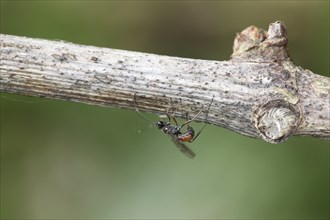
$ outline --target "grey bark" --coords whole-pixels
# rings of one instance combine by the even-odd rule
[[[203,108],[203,112],[195,120],[220,126],[251,137],[260,138],[272,143],[284,142],[290,135],[310,135],[330,139],[330,106],[329,102],[330,90],[330,79],[313,73],[296,65],[291,61],[286,49],[287,43],[286,29],[282,21],[270,24],[268,32],[253,26],[247,28],[237,35],[234,42],[234,53],[229,61],[217,61],[190,59],[80,45],[59,41],[53,41],[6,35],[1,35],[0,92],[49,98],[119,108],[127,108],[161,114],[174,108],[178,117],[187,112],[191,118]],[[208,107],[213,98],[212,106]]]

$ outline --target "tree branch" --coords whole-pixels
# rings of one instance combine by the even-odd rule
[[[330,116],[329,111],[330,79],[313,73],[293,64],[286,50],[287,41],[285,25],[281,22],[270,23],[268,32],[253,26],[247,28],[237,35],[234,44],[234,52],[230,61],[216,61],[189,59],[174,57],[72,44],[65,42],[36,39],[6,35],[1,35],[0,91],[10,93],[71,101],[96,105],[135,109],[134,93],[139,110],[155,113],[163,113],[170,108],[174,108],[179,116],[186,112],[192,117],[201,109],[205,110],[195,119],[220,126],[251,137],[260,138],[272,143],[282,142],[292,135],[309,135],[330,139]],[[206,108],[213,98],[213,102],[208,113]]]

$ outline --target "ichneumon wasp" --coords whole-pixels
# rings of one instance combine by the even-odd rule
[[[203,107],[193,118],[189,120],[188,115],[188,113],[185,114],[186,118],[186,121],[181,125],[179,125],[175,117],[175,111],[174,111],[172,116],[169,115],[167,110],[165,114],[167,116],[168,120],[169,121],[165,121],[161,120],[155,123],[145,116],[140,112],[137,106],[136,97],[136,93],[134,93],[134,100],[136,112],[143,118],[147,121],[153,125],[156,125],[157,128],[161,130],[166,134],[169,136],[172,141],[178,148],[181,152],[189,158],[193,159],[196,156],[194,152],[188,147],[183,143],[186,142],[193,142],[198,137],[205,127],[206,125],[205,123],[198,133],[195,136],[195,132],[194,129],[188,124],[193,121],[194,121],[194,119],[200,115],[204,109]],[[209,111],[211,105],[213,101],[213,97],[208,107],[207,116]],[[185,126],[187,126],[187,130],[184,132],[180,131]],[[175,125],[171,124],[171,118],[172,118],[175,124]]]

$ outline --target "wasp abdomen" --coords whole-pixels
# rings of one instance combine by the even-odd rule
[[[189,142],[193,139],[194,135],[195,134],[193,129],[191,129],[193,128],[189,126],[187,131],[184,133],[178,134],[178,136],[177,136],[180,141],[183,142]]]

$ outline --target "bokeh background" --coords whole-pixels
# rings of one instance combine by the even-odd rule
[[[209,125],[195,142],[190,145],[197,154],[195,161],[185,158],[164,134],[151,127],[133,111],[91,106],[82,104],[13,95],[1,93],[1,219],[43,219],[70,218],[93,219],[97,218],[118,219],[161,219],[230,219],[266,219],[329,219],[329,142],[311,137],[294,137],[282,144],[274,145],[239,135],[221,128]],[[329,76],[329,1],[123,1],[1,1],[1,33],[38,38],[63,40],[75,43],[182,57],[215,60],[229,59],[235,34],[251,24],[267,29],[269,24],[277,20],[283,20],[288,28],[289,50],[295,63],[316,73]],[[146,114],[156,122],[158,116]],[[197,130],[201,124],[195,124]]]

